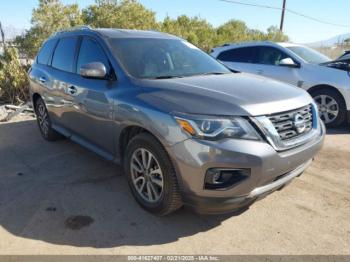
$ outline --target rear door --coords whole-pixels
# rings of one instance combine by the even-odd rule
[[[57,43],[58,39],[50,39],[44,43],[37,56],[35,62],[31,68],[29,72],[29,76],[31,91],[36,93],[40,93],[45,102],[49,112],[51,120],[54,122],[57,121],[56,116],[52,114],[52,110],[54,101],[51,100],[52,94],[52,86],[54,82],[53,80],[52,71],[50,65],[53,51]]]
[[[217,59],[222,62],[231,69],[234,70],[242,72],[246,72],[256,74],[260,74],[258,66],[255,62],[256,62],[256,48],[253,46],[249,47],[243,47],[235,48],[223,51],[218,55]]]
[[[74,70],[79,38],[76,36],[71,36],[67,37],[64,37],[59,40],[54,51],[51,64],[50,71],[52,78],[49,94],[46,100],[55,119],[55,124],[59,124],[56,128],[62,129],[61,132],[65,132],[70,131],[69,120],[73,105],[74,99],[70,93],[70,89],[74,84],[74,79],[75,75]]]

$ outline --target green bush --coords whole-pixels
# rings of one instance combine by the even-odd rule
[[[7,103],[16,104],[21,103],[28,100],[29,95],[28,92],[28,80],[26,71],[26,67],[21,65],[20,62],[17,49],[11,47],[9,48],[5,48],[4,53],[0,60],[0,101]]]

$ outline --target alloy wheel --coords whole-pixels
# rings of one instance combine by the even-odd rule
[[[160,166],[157,159],[151,152],[144,148],[140,148],[135,150],[131,157],[130,166],[131,175],[133,184],[136,190],[141,197],[146,201],[150,203],[154,203],[160,200],[161,196],[162,197],[164,185],[163,180],[163,174]]]
[[[324,95],[318,95],[314,97],[314,99],[318,107],[319,114],[321,119],[323,120],[325,124],[328,124],[334,121],[337,117],[339,113],[339,106],[337,102],[333,97],[326,95],[322,94]]]
[[[37,109],[37,118],[39,122],[39,125],[41,130],[45,136],[48,135],[49,129],[49,120],[47,111],[43,103],[39,103]]]

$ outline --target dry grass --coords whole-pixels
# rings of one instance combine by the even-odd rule
[[[336,59],[337,58],[341,55],[347,50],[350,50],[350,46],[339,46],[335,47],[324,47],[314,48],[318,51],[324,54],[332,59]]]

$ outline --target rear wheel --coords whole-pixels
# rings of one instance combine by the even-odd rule
[[[159,142],[151,135],[146,133],[142,133],[134,137],[129,143],[126,150],[126,155],[124,163],[126,173],[129,185],[134,196],[138,203],[147,211],[160,215],[166,215],[173,212],[182,206],[182,203],[177,180],[175,171],[167,153]]]
[[[313,92],[311,94],[317,104],[320,117],[323,121],[328,127],[335,127],[341,125],[345,121],[346,117],[346,106],[344,101],[340,94],[334,90],[330,89],[321,89]]]
[[[43,138],[48,141],[55,141],[62,138],[63,136],[53,129],[52,126],[50,118],[45,104],[42,98],[38,98],[35,103],[35,112],[37,119],[38,126]]]

